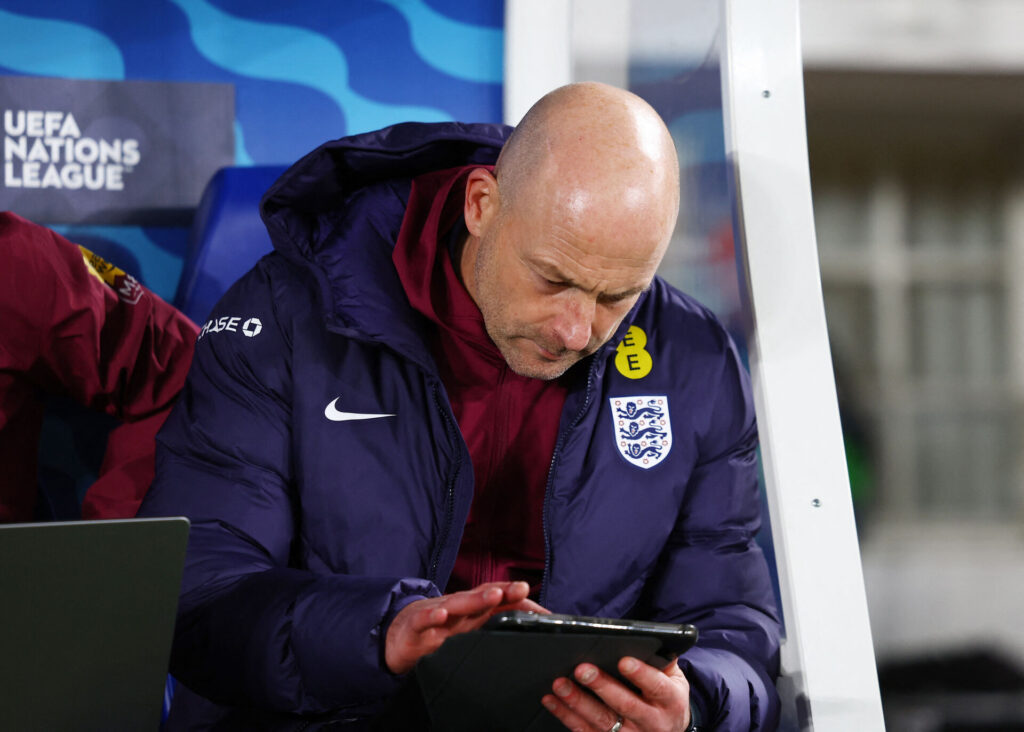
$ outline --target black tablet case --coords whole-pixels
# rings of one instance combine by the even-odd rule
[[[421,660],[416,669],[416,675],[434,731],[451,732],[565,732],[565,727],[541,705],[541,697],[551,692],[552,682],[560,676],[572,678],[573,669],[581,662],[589,662],[617,676],[616,666],[621,657],[628,655],[660,667],[668,662],[656,655],[662,641],[648,636],[634,636],[480,630],[450,637],[439,650]]]

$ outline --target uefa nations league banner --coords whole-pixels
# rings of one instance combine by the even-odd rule
[[[93,224],[162,226],[187,225],[206,183],[217,169],[234,163],[234,90],[231,84],[124,81],[93,81],[31,77],[0,76],[0,110],[3,138],[3,170],[0,179],[0,208],[44,224]]]

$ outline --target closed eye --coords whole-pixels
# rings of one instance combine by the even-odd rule
[[[562,280],[552,279],[539,274],[536,274],[537,278],[542,286],[549,291],[558,291],[570,286],[571,284]]]
[[[639,296],[646,288],[636,288],[621,293],[603,294],[599,296],[599,302],[609,305],[614,305],[626,302]]]
[[[550,277],[534,270],[534,276],[540,288],[547,292],[556,293],[572,287],[578,287],[575,282]],[[607,306],[615,306],[633,299],[641,293],[647,287],[638,287],[618,293],[603,293],[597,296],[598,303]]]

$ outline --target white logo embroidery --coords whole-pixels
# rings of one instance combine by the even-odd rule
[[[251,317],[242,325],[242,332],[248,337],[254,337],[260,333],[262,329],[262,323],[257,317]]]
[[[214,333],[227,332],[237,333],[239,329],[238,326],[241,321],[241,317],[237,316],[223,316],[225,317],[215,318],[210,320],[202,327],[197,340],[201,340],[206,335]],[[260,333],[262,329],[262,324],[259,318],[255,317],[251,317],[242,324],[241,331],[247,337],[254,337]]]
[[[352,412],[344,412],[340,411],[336,408],[337,398],[326,406],[324,413],[327,419],[338,422],[344,421],[363,420],[396,416],[393,414],[358,413]]]
[[[670,451],[672,437],[667,395],[662,395],[647,396],[613,397],[609,398],[615,443],[622,457],[637,467],[649,469],[663,461]]]

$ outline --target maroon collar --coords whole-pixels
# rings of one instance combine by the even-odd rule
[[[504,358],[487,334],[482,315],[460,279],[447,247],[449,233],[462,217],[466,179],[471,171],[479,167],[491,168],[487,166],[468,166],[429,173],[414,179],[406,211],[393,254],[393,260],[400,280],[412,307],[444,330],[446,335],[464,343],[493,365],[505,365]]]

